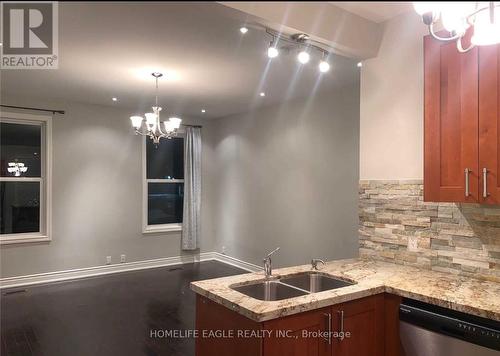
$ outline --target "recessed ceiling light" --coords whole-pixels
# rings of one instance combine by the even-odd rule
[[[201,113],[205,113],[207,111],[205,109],[201,109]]]
[[[117,102],[118,100],[115,96],[114,98],[113,96],[112,101]]]
[[[242,27],[241,26],[240,31],[242,34],[246,34],[248,32],[248,28],[244,27]]]
[[[362,62],[358,62],[357,65],[357,67],[362,67]]]
[[[261,92],[259,95],[262,97],[265,97],[265,92]]]

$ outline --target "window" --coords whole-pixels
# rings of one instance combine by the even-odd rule
[[[143,222],[144,227],[143,232],[179,231],[182,229],[183,209],[184,187],[184,140],[181,136],[170,139],[162,139],[157,147],[150,139],[146,137],[144,145],[144,175],[145,179],[144,183]]]
[[[44,116],[10,113],[1,113],[0,120],[0,240],[1,244],[46,241],[50,240],[50,158],[51,118]]]

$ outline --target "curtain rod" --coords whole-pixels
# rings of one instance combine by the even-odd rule
[[[6,105],[0,105],[0,107],[3,107],[16,109],[31,110],[36,111],[51,112],[54,114],[59,114],[64,115],[66,111],[62,110],[50,109],[37,108],[29,107],[18,106]]]
[[[17,109],[29,110],[38,111],[51,112],[54,114],[60,114],[64,115],[65,111],[64,110],[48,109],[39,108],[27,107],[19,106],[5,105],[1,104],[0,107],[12,108]],[[202,128],[202,125],[192,125],[182,124],[182,126],[189,127]]]

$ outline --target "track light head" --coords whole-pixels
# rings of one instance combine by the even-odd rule
[[[320,72],[324,73],[329,71],[330,70],[330,66],[328,62],[324,60],[322,60],[319,64],[319,68]]]
[[[310,55],[304,50],[302,50],[298,55],[297,57],[298,61],[302,64],[304,64],[308,63],[310,59]]]
[[[267,52],[267,56],[272,59],[273,58],[277,57],[279,54],[279,53],[278,49],[271,44]]]

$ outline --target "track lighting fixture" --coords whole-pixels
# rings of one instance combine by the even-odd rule
[[[267,49],[267,55],[270,59],[278,57],[283,49],[284,54],[293,53],[297,53],[297,60],[304,65],[311,61],[311,56],[318,52],[322,54],[322,57],[318,65],[318,68],[321,73],[327,73],[330,69],[330,64],[327,60],[330,52],[324,49],[326,45],[310,38],[307,34],[301,33],[290,35],[286,35],[268,28],[265,28],[266,33],[272,37],[268,48]],[[280,42],[280,46],[278,46],[278,42]],[[299,53],[296,52],[298,49]]]

